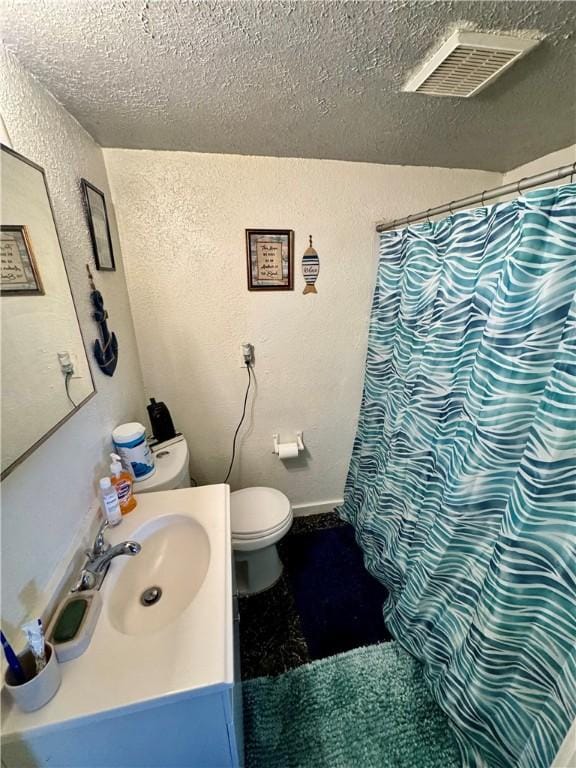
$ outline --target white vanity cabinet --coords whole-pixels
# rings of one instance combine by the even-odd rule
[[[112,545],[128,539],[140,542],[143,557],[115,559],[101,589],[103,606],[91,644],[83,655],[62,665],[62,686],[54,698],[43,709],[25,715],[12,706],[3,706],[2,733],[2,762],[8,768],[241,768],[243,763],[242,706],[239,659],[239,615],[233,582],[228,486],[218,485],[140,495],[138,507],[109,536]],[[165,603],[139,609],[138,598],[143,588],[152,584],[162,586]],[[118,605],[128,604],[130,620],[119,614]]]
[[[111,712],[101,717],[84,721],[75,721],[36,733],[28,732],[5,739],[2,746],[2,760],[7,768],[35,768],[42,766],[62,768],[236,768],[241,765],[239,750],[241,739],[236,736],[237,729],[234,719],[234,688],[230,687],[189,696],[184,695],[170,702],[152,702],[127,712]]]

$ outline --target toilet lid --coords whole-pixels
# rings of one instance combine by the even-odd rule
[[[185,478],[189,476],[189,452],[186,440],[182,438],[165,446],[161,444],[152,449],[155,463],[155,473],[134,483],[134,493],[157,492],[155,491],[169,490],[179,487]]]
[[[234,492],[230,495],[231,519],[231,526],[232,534],[241,537],[248,537],[270,532],[280,529],[290,515],[291,507],[289,500],[284,494],[275,489],[263,487],[253,487]]]

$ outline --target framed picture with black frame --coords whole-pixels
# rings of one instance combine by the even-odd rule
[[[105,197],[101,191],[82,177],[81,182],[84,198],[95,263],[97,270],[115,271],[115,264]]]
[[[248,291],[263,291],[293,290],[293,266],[294,234],[292,230],[262,229],[246,229],[246,248]]]

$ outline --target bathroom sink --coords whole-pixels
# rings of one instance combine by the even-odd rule
[[[43,708],[30,713],[20,712],[16,706],[2,706],[2,759],[12,768],[52,765],[97,768],[121,765],[127,768],[147,766],[237,766],[234,720],[241,724],[240,689],[234,687],[236,673],[234,638],[239,628],[234,619],[229,493],[226,484],[137,494],[138,506],[123,518],[121,524],[105,532],[112,547],[128,540],[139,542],[142,551],[131,557],[115,556],[100,590],[102,606],[90,643],[81,655],[61,665],[62,683],[57,695]]]
[[[83,654],[62,665],[62,684],[57,696],[38,712],[20,713],[14,706],[6,717],[3,709],[3,735],[37,729],[51,728],[67,722],[106,717],[114,710],[130,711],[147,706],[147,702],[172,700],[208,690],[224,689],[234,683],[233,632],[232,561],[228,485],[216,485],[147,493],[137,496],[138,504],[135,510],[124,516],[120,524],[106,531],[106,537],[112,546],[128,540],[137,541],[142,551],[131,557],[119,556],[113,559],[100,591],[102,606],[91,641]],[[145,607],[140,601],[144,593],[154,587],[162,589],[160,598]],[[122,765],[135,765],[126,759]]]
[[[175,620],[188,606],[202,586],[209,566],[210,558],[210,542],[204,527],[194,519],[180,515],[168,515],[147,523],[133,532],[132,537],[143,546],[138,556],[119,559],[117,571],[109,575],[110,583],[108,589],[108,611],[110,622],[118,631],[128,635],[136,635],[154,632]]]

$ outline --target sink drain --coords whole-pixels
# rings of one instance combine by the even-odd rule
[[[140,602],[143,606],[147,607],[156,604],[160,599],[162,595],[162,589],[158,586],[154,586],[144,590],[140,597]]]

